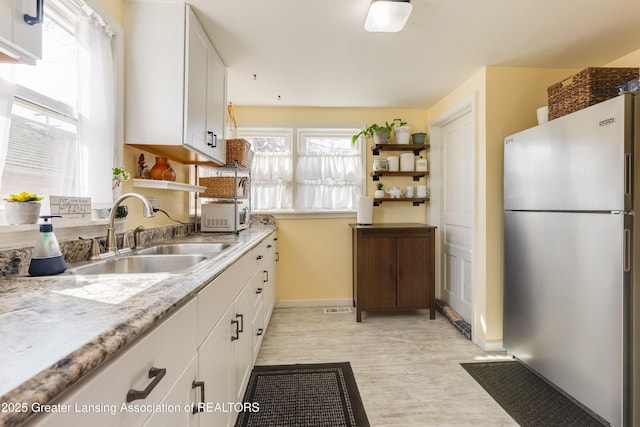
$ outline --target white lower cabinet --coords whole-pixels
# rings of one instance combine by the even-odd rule
[[[155,413],[161,417],[166,414],[159,405],[174,403],[167,400],[168,393],[177,382],[196,354],[197,337],[195,328],[196,320],[196,301],[192,300],[157,327],[128,348],[120,355],[83,380],[57,402],[62,407],[70,409],[68,413],[49,413],[35,419],[32,425],[42,427],[62,427],[88,425],[92,427],[135,426],[143,425],[148,418]]]
[[[198,416],[201,426],[224,427],[230,425],[231,419],[228,403],[234,401],[232,389],[232,377],[234,366],[230,328],[232,316],[234,316],[233,307],[229,307],[216,325],[199,348],[199,369],[198,381],[204,382],[205,395],[204,406]]]
[[[227,427],[235,423],[247,385],[273,305],[270,298],[275,297],[275,284],[266,279],[275,276],[275,271],[267,270],[264,256],[273,246],[274,232],[208,284],[190,301],[145,335],[71,389],[54,403],[68,407],[69,413],[44,414],[27,423],[30,427],[66,427],[70,426],[113,427]],[[269,303],[263,298],[269,288]]]
[[[165,397],[165,406],[159,408],[159,411],[153,413],[145,422],[144,427],[199,427],[198,419],[190,408],[196,403],[200,401],[201,392],[201,388],[196,381],[198,377],[198,356],[195,354],[192,360],[174,385]]]
[[[232,325],[232,340],[234,367],[234,402],[241,402],[244,396],[244,392],[253,366],[253,341],[251,335],[252,328],[251,323],[253,317],[252,313],[253,301],[253,295],[251,287],[246,285],[234,303],[234,315],[231,321]]]

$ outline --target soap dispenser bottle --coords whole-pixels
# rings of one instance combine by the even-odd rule
[[[61,273],[66,270],[66,265],[56,237],[53,231],[53,227],[49,220],[54,217],[62,217],[59,215],[39,216],[43,219],[44,223],[40,224],[39,233],[36,242],[28,272],[32,276],[36,276],[53,275]]]

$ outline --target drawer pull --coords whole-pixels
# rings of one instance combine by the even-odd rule
[[[263,256],[261,255],[259,255],[255,258],[258,260],[262,260],[263,258]]]
[[[263,328],[259,328],[257,331],[256,335],[259,336],[263,335],[264,330]]]
[[[44,0],[36,0],[36,17],[26,14],[23,15],[24,22],[28,24],[29,25],[35,25],[43,22],[44,6]]]
[[[269,244],[268,243],[267,248],[271,248],[272,246],[273,245]]]
[[[231,325],[235,324],[235,337],[233,334],[231,337],[231,341],[239,340],[239,332],[240,334],[239,325],[239,321],[235,320],[231,320]]]
[[[257,288],[256,290],[256,294],[261,294],[263,292],[263,288]]]
[[[240,318],[240,320],[239,333],[245,332],[244,331],[244,320],[243,322],[244,317],[243,314],[236,314],[236,318]]]
[[[204,412],[205,400],[205,385],[204,381],[198,382],[194,380],[192,383],[192,389],[199,388],[201,389],[201,396],[200,405],[194,405],[192,414],[195,414],[199,412]]]
[[[130,389],[127,394],[126,399],[127,403],[137,400],[144,399],[149,395],[166,374],[166,369],[162,368],[157,368],[151,367],[148,374],[149,378],[153,378],[153,380],[144,390],[140,390]]]

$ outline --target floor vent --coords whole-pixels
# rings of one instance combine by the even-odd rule
[[[324,308],[324,313],[327,314],[335,314],[350,313],[352,312],[351,307],[339,307],[335,308]]]

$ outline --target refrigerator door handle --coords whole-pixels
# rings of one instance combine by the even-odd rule
[[[628,229],[624,229],[624,261],[623,272],[631,272],[631,231]]]
[[[624,187],[624,196],[631,196],[632,176],[632,169],[633,171],[632,162],[632,157],[631,153],[625,153],[625,159],[624,166],[625,170],[624,172],[625,176]]]

